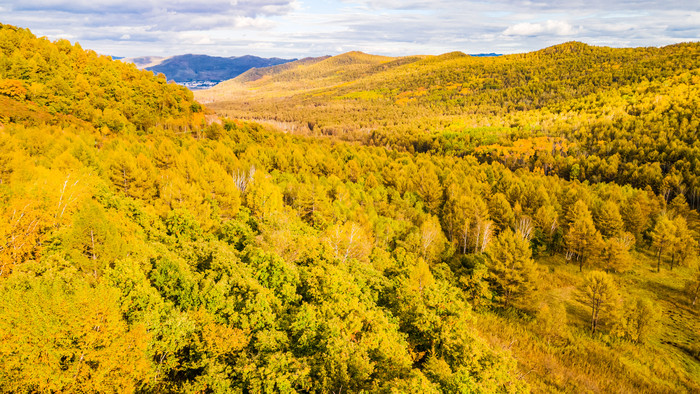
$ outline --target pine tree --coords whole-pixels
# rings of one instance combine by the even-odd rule
[[[603,246],[601,234],[596,229],[590,212],[583,201],[578,200],[568,214],[567,219],[569,226],[564,238],[567,246],[567,254],[569,258],[574,257],[579,265],[579,271],[582,271],[584,265],[591,259],[596,257],[600,252]]]
[[[489,274],[498,295],[498,299],[506,308],[516,299],[525,296],[534,289],[537,278],[537,266],[531,257],[529,242],[520,237],[508,228],[496,238],[487,249]]]

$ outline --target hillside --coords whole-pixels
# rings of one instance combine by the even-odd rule
[[[350,72],[331,78],[319,78],[316,70],[302,67],[284,72],[274,78],[241,83],[234,79],[215,88],[196,93],[196,98],[222,114],[243,119],[265,119],[301,125],[307,134],[334,135],[398,149],[426,152],[444,152],[455,155],[475,155],[485,162],[499,161],[513,169],[521,167],[552,172],[568,180],[573,170],[579,180],[611,181],[643,188],[648,185],[658,192],[665,190],[671,198],[681,191],[696,209],[700,203],[700,154],[695,147],[698,119],[698,70],[700,43],[682,44],[659,48],[614,49],[572,42],[530,53],[487,58],[475,57],[457,53],[417,58],[406,58],[374,67],[357,63],[362,73]],[[532,135],[566,141],[567,151],[544,158],[524,141]],[[495,127],[487,137],[483,135],[484,127]]]
[[[302,94],[309,94],[336,86],[350,83],[374,73],[380,69],[389,69],[419,58],[393,58],[370,55],[359,52],[352,52],[332,57],[317,58],[297,63],[290,63],[288,68],[273,68],[261,78],[250,78],[247,74],[225,82],[215,88],[206,90],[199,94],[198,98],[205,103],[220,102],[228,97],[252,96],[253,99],[272,97],[291,97]]]
[[[184,88],[131,65],[101,57],[74,44],[37,38],[25,29],[0,24],[0,391],[4,392],[489,393],[556,392],[700,392],[700,268],[698,264],[699,217],[691,186],[697,148],[689,134],[697,132],[697,44],[655,49],[614,50],[570,43],[529,54],[488,58],[454,53],[433,57],[384,58],[356,52],[251,72],[210,91],[213,109],[241,117],[306,124],[304,132],[288,133],[252,121],[213,116]],[[623,180],[629,164],[644,176]]]
[[[323,57],[310,57],[279,65],[261,68],[255,68],[249,70],[235,78],[236,82],[252,82],[264,78],[276,75],[288,70],[313,64],[325,60],[331,56],[325,56]]]

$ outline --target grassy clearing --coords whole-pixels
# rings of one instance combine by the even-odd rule
[[[645,344],[636,344],[611,334],[614,317],[609,319],[601,332],[592,334],[588,328],[590,310],[576,299],[576,290],[583,278],[574,264],[567,264],[561,256],[540,258],[538,262],[546,278],[536,294],[522,308],[526,313],[494,310],[481,312],[478,319],[478,328],[491,344],[510,351],[518,361],[521,378],[526,380],[536,392],[700,392],[700,360],[692,354],[700,338],[700,317],[697,310],[691,309],[682,292],[684,280],[689,274],[689,268],[679,268],[672,271],[663,268],[660,274],[654,271],[653,256],[643,253],[637,253],[637,263],[630,272],[616,276],[623,298],[630,299],[645,297],[651,299],[660,311],[659,325]],[[546,304],[555,307],[560,304],[566,312],[565,316],[554,316],[554,325],[537,316],[537,310]]]

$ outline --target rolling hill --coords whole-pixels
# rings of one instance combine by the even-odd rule
[[[267,120],[296,125],[307,134],[332,135],[398,149],[477,155],[487,161],[496,160],[515,168],[519,166],[531,169],[542,165],[538,155],[526,154],[510,147],[531,135],[565,140],[569,149],[565,154],[555,155],[546,170],[554,169],[559,176],[569,178],[574,166],[578,177],[592,181],[610,180],[642,187],[649,185],[657,191],[667,190],[672,196],[681,191],[696,208],[700,202],[700,164],[694,134],[698,120],[696,97],[700,96],[696,82],[700,47],[698,43],[679,44],[661,48],[614,49],[571,42],[530,53],[493,57],[474,57],[458,52],[443,55],[389,59],[349,53],[307,66],[298,66],[258,80],[232,79],[214,88],[196,93],[196,98],[221,114],[236,118]],[[493,134],[484,139],[482,127],[495,127]],[[674,125],[675,132],[666,132],[669,124]],[[647,155],[649,151],[659,152],[659,156]],[[519,157],[509,162],[504,156]]]

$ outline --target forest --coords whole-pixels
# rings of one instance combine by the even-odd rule
[[[357,53],[301,61],[243,75],[197,95],[158,76],[62,40],[52,42],[21,28],[0,24],[0,392],[425,393],[618,392],[700,392],[700,289],[698,196],[700,44],[683,44],[661,48],[610,49],[570,43],[527,54],[478,59],[457,53],[434,57],[387,58]]]

